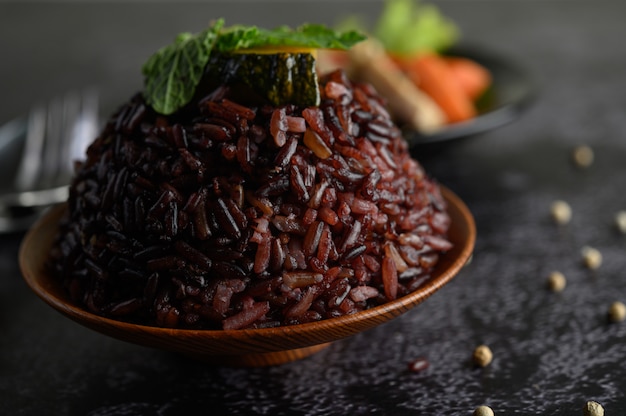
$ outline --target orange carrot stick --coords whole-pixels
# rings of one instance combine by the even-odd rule
[[[435,54],[421,54],[413,58],[403,60],[403,66],[409,77],[427,94],[440,106],[450,123],[464,121],[473,118],[476,114],[476,110],[472,101],[465,92],[453,75],[451,70],[442,56]]]
[[[445,57],[445,60],[457,81],[472,101],[475,100],[488,88],[491,83],[491,75],[489,70],[475,61],[468,58],[451,56],[449,57]]]

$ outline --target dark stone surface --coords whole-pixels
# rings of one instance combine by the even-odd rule
[[[626,237],[617,233],[612,223],[615,212],[626,208],[626,116],[626,56],[623,52],[625,2],[491,1],[438,2],[463,28],[466,40],[521,62],[535,77],[541,89],[532,107],[516,122],[486,134],[414,151],[433,176],[460,195],[475,215],[478,238],[473,262],[451,283],[418,308],[385,325],[340,342],[307,359],[277,367],[257,369],[212,368],[171,354],[135,346],[99,335],[60,316],[31,293],[21,279],[16,260],[21,235],[0,237],[0,413],[16,415],[176,415],[193,413],[242,415],[449,414],[469,415],[479,404],[488,404],[499,414],[578,415],[587,399],[601,402],[609,415],[626,415],[626,323],[607,325],[606,311],[613,300],[626,301]],[[152,50],[169,41],[180,30],[199,30],[211,17],[226,16],[227,22],[257,23],[268,27],[282,22],[277,11],[286,7],[295,24],[308,19],[333,23],[332,11],[363,10],[372,14],[379,9],[379,2],[298,2],[251,6],[241,2],[173,5],[167,3],[29,4],[0,4],[0,49],[3,55],[0,71],[0,121],[25,112],[32,101],[89,84],[107,85],[110,106],[127,98],[140,82],[138,68]],[[559,228],[549,218],[549,206],[554,199],[568,200],[574,213],[571,224]],[[595,151],[595,162],[587,171],[574,168],[569,155],[577,144],[589,144]],[[597,247],[605,257],[602,267],[593,273],[582,267],[579,251],[585,244]],[[483,342],[494,350],[494,362],[485,369],[474,369],[469,361],[473,348]],[[546,275],[557,268],[569,279],[565,291],[556,295],[545,290]],[[422,373],[409,373],[407,363],[423,355],[431,366]]]

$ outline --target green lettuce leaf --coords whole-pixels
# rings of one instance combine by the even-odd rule
[[[442,15],[438,8],[434,5],[421,3],[420,0],[385,0],[383,9],[380,16],[372,27],[363,17],[355,14],[344,18],[335,25],[336,30],[354,30],[371,34],[381,42],[387,51],[397,55],[414,55],[424,51],[440,53],[448,49],[456,43],[460,35],[459,30],[454,22]]]
[[[442,14],[435,5],[419,3],[419,0],[386,0],[385,5],[374,31],[374,36],[380,40],[387,51],[400,55],[412,55],[422,52],[442,52],[455,44],[459,36],[459,31],[456,25]]]
[[[356,31],[338,33],[322,25],[306,24],[294,29],[284,26],[271,30],[262,29],[255,26],[240,26],[224,27],[224,20],[220,19],[207,29],[197,34],[185,33],[178,35],[174,43],[164,47],[151,56],[142,68],[145,87],[144,95],[147,102],[156,111],[165,115],[172,114],[191,101],[199,84],[212,52],[230,52],[256,48],[290,46],[309,48],[349,49],[354,44],[366,38]]]

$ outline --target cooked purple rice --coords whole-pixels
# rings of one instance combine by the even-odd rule
[[[450,221],[438,187],[409,154],[406,143],[384,108],[384,104],[369,85],[352,84],[341,71],[321,78],[322,105],[303,109],[294,106],[242,105],[231,96],[228,87],[222,87],[169,118],[156,114],[138,94],[112,117],[88,151],[86,161],[78,169],[50,263],[54,274],[61,279],[72,299],[94,313],[126,321],[165,327],[219,329],[259,328],[303,323],[355,313],[407,294],[426,282],[440,254],[452,246],[445,237]]]

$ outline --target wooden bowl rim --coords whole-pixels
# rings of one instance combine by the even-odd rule
[[[290,344],[299,344],[295,340],[298,336],[315,334],[320,343],[344,338],[382,323],[402,314],[423,301],[451,280],[462,268],[472,255],[476,237],[476,229],[474,219],[470,211],[463,201],[449,189],[441,185],[441,192],[448,205],[448,212],[452,219],[449,235],[455,244],[452,250],[441,257],[430,278],[415,291],[393,301],[353,314],[309,323],[271,328],[222,330],[172,329],[129,323],[95,315],[67,300],[67,297],[55,295],[54,290],[59,290],[60,283],[56,281],[45,271],[43,261],[36,263],[31,262],[31,253],[34,247],[44,244],[43,250],[48,252],[52,243],[51,232],[56,232],[58,220],[66,208],[66,204],[62,204],[52,209],[37,222],[26,234],[21,244],[19,252],[19,265],[26,283],[42,300],[61,313],[82,324],[95,330],[123,339],[119,336],[110,332],[143,334],[153,338],[175,337],[179,339],[210,341],[243,341],[255,339],[272,340],[290,340]],[[280,349],[280,345],[276,344],[268,348],[276,350]]]

